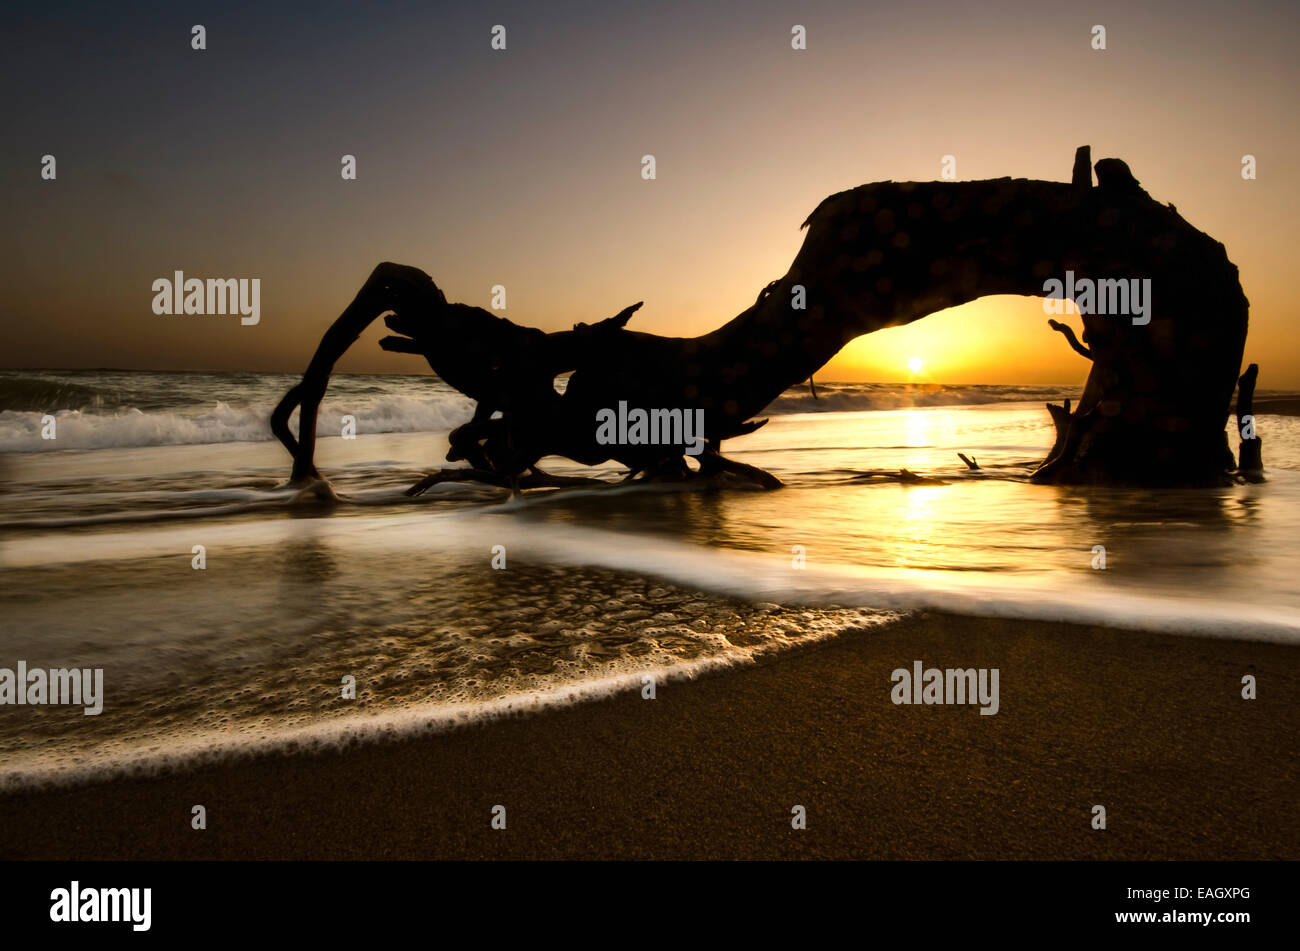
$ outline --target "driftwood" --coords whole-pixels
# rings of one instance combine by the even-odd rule
[[[1240,476],[1248,482],[1264,482],[1264,473],[1262,459],[1262,441],[1257,431],[1257,422],[1253,414],[1253,397],[1258,375],[1258,365],[1252,363],[1238,380],[1238,390],[1236,406],[1237,427],[1240,440],[1237,470]]]
[[[304,484],[321,479],[313,461],[315,418],[334,363],[369,323],[383,315],[395,335],[381,341],[385,349],[422,355],[444,381],[479,402],[473,419],[451,434],[449,460],[464,460],[487,481],[545,485],[536,463],[550,454],[591,466],[613,460],[655,479],[690,477],[682,445],[602,444],[597,438],[596,413],[618,406],[704,411],[705,447],[696,458],[701,476],[727,475],[774,488],[775,477],[721,456],[722,441],[752,431],[764,422],[753,418],[788,388],[810,378],[851,339],[994,293],[1045,296],[1045,281],[1072,272],[1077,280],[1151,280],[1149,322],[1139,324],[1125,315],[1084,313],[1083,344],[1065,324],[1051,323],[1092,366],[1077,408],[1048,406],[1058,432],[1055,446],[1032,478],[1055,483],[1200,484],[1222,481],[1232,461],[1224,429],[1246,337],[1248,304],[1225,248],[1145,193],[1124,163],[1112,158],[1096,162],[1097,186],[1092,186],[1087,146],[1078,151],[1070,183],[1006,178],[971,182],[878,182],[829,196],[804,223],[809,232],[788,273],[764,287],[751,307],[711,333],[692,338],[669,338],[625,329],[639,303],[600,323],[554,334],[523,327],[478,308],[449,302],[428,276],[415,268],[382,263],[326,334],[299,384],[288,392],[272,416],[272,429],[294,457],[293,482]],[[555,376],[573,370],[563,397],[553,389]],[[294,407],[301,408],[297,439],[287,425]]]
[[[1073,329],[1067,325],[1055,320],[1049,320],[1048,323],[1052,329],[1063,334],[1070,345],[1077,353],[1089,360],[1092,360],[1092,354],[1090,350],[1078,340]]]

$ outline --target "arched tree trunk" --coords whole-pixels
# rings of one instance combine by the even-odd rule
[[[1231,463],[1224,430],[1247,333],[1248,303],[1224,247],[1143,191],[1123,161],[1102,159],[1093,188],[1086,146],[1078,151],[1069,183],[1006,178],[971,182],[878,182],[829,196],[807,219],[808,234],[788,273],[765,287],[751,307],[709,335],[673,339],[622,329],[635,306],[602,325],[549,336],[445,299],[422,272],[377,275],[382,293],[358,299],[332,328],[303,380],[277,411],[277,434],[295,454],[295,476],[314,473],[308,422],[335,359],[381,306],[397,311],[388,323],[402,335],[383,342],[390,349],[422,353],[440,375],[467,394],[506,410],[507,419],[482,421],[481,460],[487,466],[517,474],[545,454],[563,455],[588,465],[614,458],[638,472],[671,469],[681,447],[603,445],[596,439],[596,413],[617,406],[703,410],[709,447],[756,428],[753,418],[788,388],[808,379],[853,338],[988,295],[1047,296],[1050,280],[1084,309],[1082,342],[1063,323],[1052,323],[1092,366],[1076,407],[1050,408],[1058,430],[1056,444],[1033,478],[1053,483],[1202,484],[1222,481]],[[296,399],[302,401],[304,422],[296,446],[283,422]],[[550,380],[562,369],[575,369],[563,398],[555,395]]]

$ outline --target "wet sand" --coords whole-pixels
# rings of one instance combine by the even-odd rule
[[[653,701],[637,693],[418,738],[328,752],[258,756],[154,777],[10,794],[0,799],[0,858],[58,859],[760,859],[1300,859],[1300,821],[1293,804],[1300,772],[1300,648],[1253,642],[1155,635],[1076,625],[970,618],[928,612],[690,682],[661,684]],[[918,660],[936,667],[998,667],[1000,711],[983,717],[977,707],[892,704],[890,672]],[[1241,678],[1256,675],[1259,699],[1241,699]],[[191,806],[206,806],[207,830],[191,829]],[[792,806],[806,807],[807,829],[791,829]],[[1105,805],[1107,829],[1090,828],[1095,804]],[[506,829],[491,828],[496,805],[505,806]]]

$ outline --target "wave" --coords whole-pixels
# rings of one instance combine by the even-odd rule
[[[1073,583],[1051,570],[1018,572],[875,567],[837,563],[792,572],[786,560],[748,551],[697,545],[656,536],[534,521],[519,516],[546,503],[544,498],[521,498],[493,508],[412,515],[358,516],[213,526],[205,531],[211,545],[272,546],[287,544],[308,525],[320,542],[332,538],[353,552],[428,552],[435,536],[439,551],[479,551],[485,523],[491,525],[494,540],[522,559],[542,563],[597,567],[644,577],[658,577],[684,587],[756,602],[895,611],[934,609],[969,615],[1104,625],[1123,629],[1300,644],[1300,616],[1287,604],[1189,595],[1185,589],[1098,587]],[[13,568],[150,557],[187,548],[191,529],[160,529],[86,536],[70,547],[62,534],[37,535],[8,543],[5,562]]]
[[[56,439],[43,439],[44,414],[8,410],[0,411],[0,452],[31,452],[74,449],[78,450],[267,441],[273,439],[269,426],[272,404],[238,405],[219,401],[206,410],[150,411],[128,408],[109,413],[70,409],[53,412]],[[457,393],[428,399],[388,396],[344,402],[325,400],[317,417],[317,436],[339,436],[344,414],[355,417],[357,434],[425,432],[447,431],[468,420],[473,410],[473,402]]]
[[[818,384],[816,398],[807,385],[787,390],[763,412],[774,415],[808,413],[894,410],[921,407],[980,405],[1013,402],[1046,402],[1078,397],[1078,388],[1064,385],[1041,386],[906,384]]]
[[[35,750],[8,755],[0,772],[0,792],[53,788],[118,777],[149,777],[175,770],[239,760],[254,754],[336,751],[364,743],[385,742],[444,732],[453,729],[598,700],[642,689],[648,676],[658,686],[695,679],[703,674],[751,665],[767,655],[794,646],[805,646],[837,636],[846,628],[864,629],[885,625],[903,616],[892,612],[860,613],[851,621],[807,623],[803,632],[778,645],[744,648],[733,646],[723,652],[687,660],[674,658],[665,663],[607,662],[582,679],[512,692],[491,700],[427,703],[276,726],[244,723],[243,728],[153,735],[143,743],[127,737],[105,743],[95,750]]]
[[[1192,597],[1186,591],[1144,583],[1115,588],[1088,573],[920,570],[833,563],[792,571],[787,556],[702,546],[654,536],[534,520],[542,500],[522,499],[494,508],[406,515],[307,518],[209,526],[202,537],[211,550],[278,549],[308,537],[317,545],[409,565],[433,551],[481,559],[485,537],[505,546],[519,563],[602,568],[637,578],[659,578],[689,590],[741,599],[756,607],[799,612],[791,633],[745,646],[737,642],[700,657],[675,660],[663,654],[557,668],[529,684],[516,684],[503,696],[479,699],[458,692],[445,702],[390,706],[377,711],[297,722],[247,721],[241,731],[166,731],[150,738],[124,737],[93,752],[35,751],[6,758],[0,786],[26,786],[143,773],[274,750],[327,749],[418,734],[598,698],[639,687],[647,673],[659,680],[694,677],[705,671],[748,665],[763,655],[886,622],[912,610],[936,609],[957,614],[1042,621],[1049,637],[1051,622],[1068,622],[1171,633],[1300,644],[1300,619],[1288,605],[1223,595]],[[71,546],[62,532],[14,539],[5,544],[9,567],[93,566],[96,562],[172,557],[193,543],[193,529],[161,526],[149,529],[85,535]],[[808,611],[836,611],[819,622]],[[227,613],[225,602],[200,608]],[[371,595],[364,573],[358,582]]]
[[[20,376],[0,376],[0,407],[19,412],[47,412],[50,407],[66,407],[91,408],[103,405],[103,394],[93,387],[56,378]]]

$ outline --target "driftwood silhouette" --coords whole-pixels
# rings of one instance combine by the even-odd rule
[[[1264,472],[1262,459],[1262,441],[1256,431],[1256,421],[1253,414],[1253,399],[1258,373],[1258,365],[1252,363],[1238,380],[1236,411],[1238,433],[1240,437],[1239,449],[1238,474],[1244,481],[1255,482],[1264,481]]]
[[[1122,314],[1083,313],[1083,343],[1061,322],[1049,322],[1092,367],[1076,407],[1048,405],[1057,429],[1056,443],[1033,479],[1054,483],[1203,484],[1222,481],[1235,464],[1224,430],[1245,344],[1248,304],[1224,247],[1144,192],[1123,161],[1099,160],[1093,187],[1087,146],[1078,150],[1071,183],[1006,178],[971,182],[878,182],[831,195],[804,222],[809,232],[788,273],[765,287],[752,306],[713,332],[692,338],[664,337],[625,329],[639,303],[602,322],[548,334],[447,299],[427,274],[413,267],[381,263],[323,338],[300,383],[287,393],[272,415],[272,429],[294,457],[292,481],[304,485],[320,479],[314,463],[315,417],[335,362],[373,320],[386,313],[385,350],[422,354],[441,379],[478,402],[473,420],[451,433],[448,460],[469,462],[471,468],[434,473],[424,483],[469,477],[504,485],[558,484],[536,466],[545,455],[563,456],[587,466],[614,460],[628,467],[630,477],[689,478],[683,446],[603,444],[597,440],[597,412],[620,406],[704,411],[705,446],[697,458],[701,475],[729,473],[770,488],[780,484],[772,475],[721,456],[721,442],[762,426],[755,418],[786,389],[810,378],[850,340],[991,294],[1045,296],[1044,281],[1072,272],[1076,281],[1150,280],[1146,323]],[[557,374],[573,372],[563,396],[553,389]],[[294,407],[301,408],[297,439],[287,424]]]

